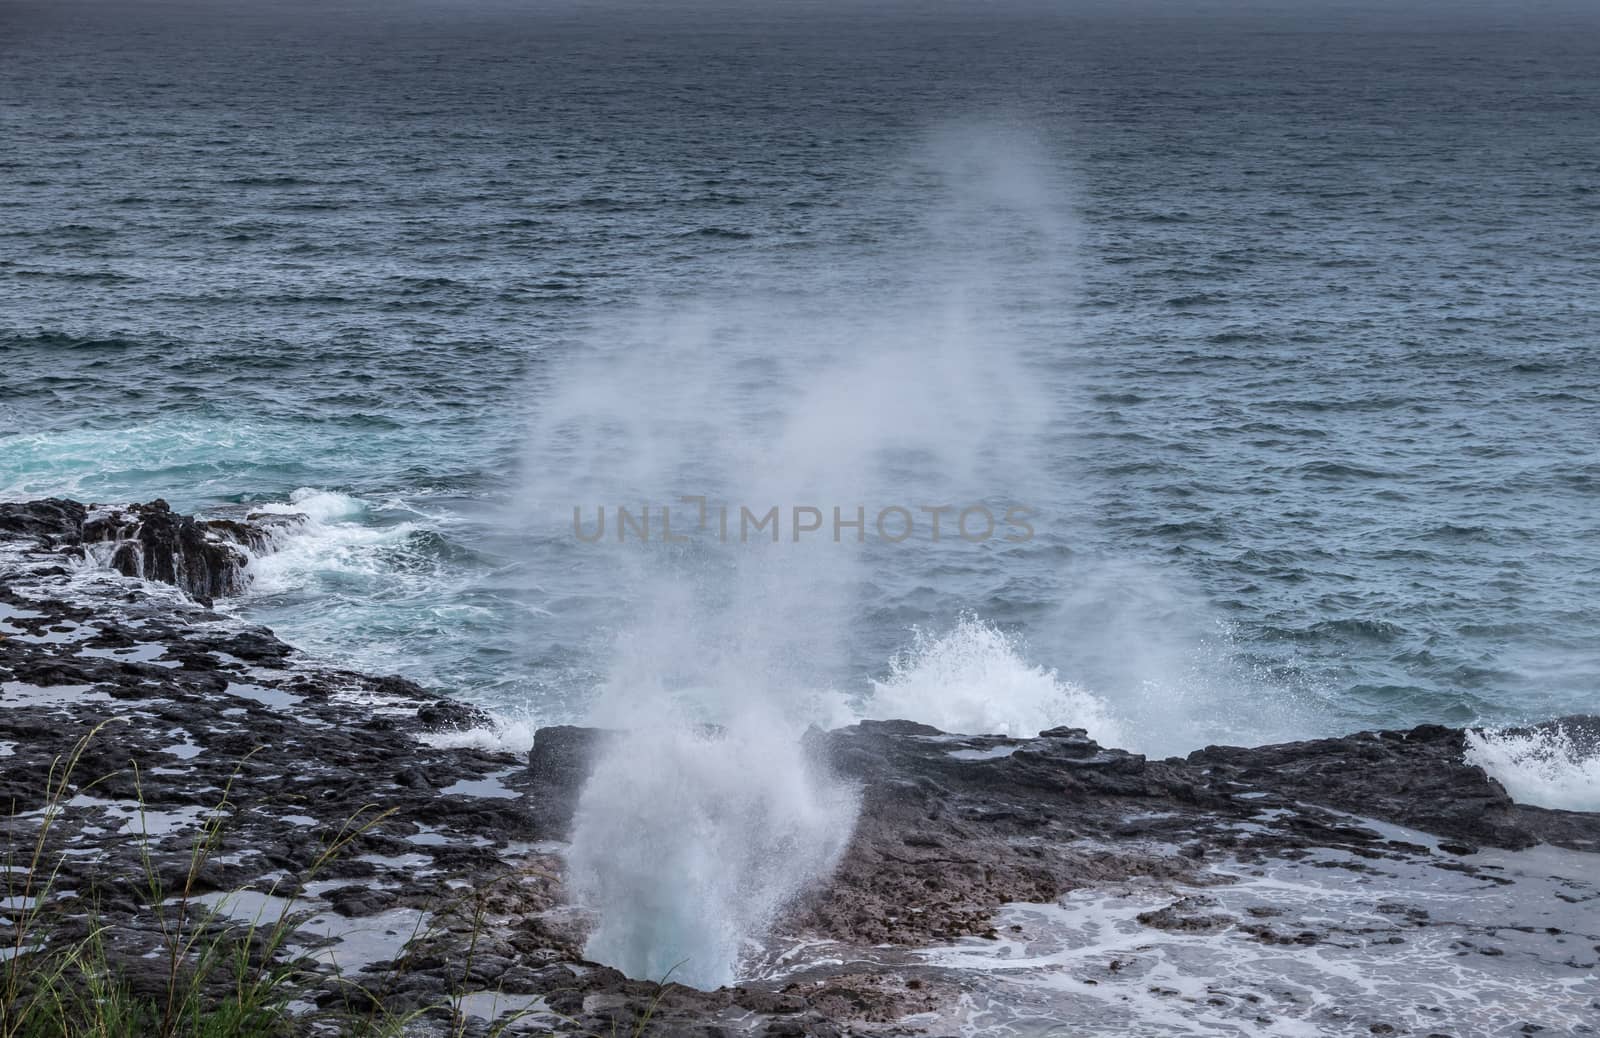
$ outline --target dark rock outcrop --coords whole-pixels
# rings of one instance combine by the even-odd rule
[[[533,825],[546,838],[563,839],[567,837],[580,794],[608,734],[604,730],[574,726],[549,726],[537,730],[528,759],[528,776]]]
[[[482,709],[450,700],[426,703],[418,709],[417,718],[424,730],[431,732],[458,732],[490,727],[493,723],[490,715]],[[392,682],[402,682],[412,688],[418,688],[413,684],[397,678],[384,679]]]
[[[1320,847],[1381,856],[1389,843],[1369,822],[1392,823],[1444,838],[1440,867],[1461,868],[1454,857],[1484,847],[1519,849],[1542,842],[1583,851],[1600,851],[1600,815],[1550,810],[1515,803],[1482,769],[1464,762],[1464,731],[1432,726],[1252,748],[1211,746],[1182,759],[1157,760],[1097,745],[1080,729],[1057,728],[1031,739],[952,735],[909,721],[867,721],[809,737],[814,752],[861,786],[861,809],[852,843],[829,886],[798,907],[791,926],[851,942],[912,944],[990,932],[995,909],[1009,902],[1047,902],[1082,886],[1135,877],[1199,881],[1205,863],[1221,855],[1290,859]],[[546,838],[563,839],[603,733],[588,728],[541,728],[529,764],[534,826]]]
[[[266,537],[254,538],[245,523],[226,521],[209,525],[173,512],[165,501],[158,500],[96,515],[84,523],[82,539],[85,544],[113,544],[108,565],[125,575],[171,584],[202,600],[237,593],[248,581],[245,571],[250,557],[242,548],[250,542],[265,543]]]
[[[1293,857],[1319,847],[1380,854],[1387,841],[1365,819],[1407,826],[1463,845],[1520,848],[1539,842],[1600,852],[1600,815],[1553,811],[1514,803],[1481,769],[1463,762],[1463,731],[1433,726],[1253,748],[1211,747],[1181,759],[1155,760],[1094,744],[1081,729],[1054,729],[1033,739],[951,736],[908,722],[865,722],[812,737],[819,751],[841,772],[863,782],[863,805],[855,836],[830,889],[804,906],[803,925],[853,939],[904,942],[987,932],[996,907],[1013,901],[1048,901],[1081,886],[1138,876],[1198,880],[1203,862],[1218,856]]]
[[[68,499],[52,498],[20,503],[0,503],[0,536],[8,538],[30,538],[49,544],[71,544],[80,541],[86,513],[85,505]]]
[[[1465,731],[1432,724],[1405,731],[1368,732],[1342,737],[1249,748],[1212,746],[1188,755],[1186,764],[1207,771],[1211,788],[1258,789],[1415,828],[1436,835],[1488,846],[1522,848],[1543,841],[1562,843],[1586,838],[1582,833],[1565,834],[1557,814],[1517,805],[1481,768],[1465,762]]]
[[[248,518],[200,520],[174,512],[164,500],[115,508],[88,506],[63,498],[29,502],[0,504],[0,539],[34,540],[40,548],[67,551],[80,556],[92,552],[112,569],[124,575],[175,585],[201,602],[242,591],[249,581],[250,556],[272,551],[283,533],[304,522],[304,516],[253,512]]]

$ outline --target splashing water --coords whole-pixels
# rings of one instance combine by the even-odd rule
[[[909,550],[949,563],[951,573],[990,574],[1015,562],[1028,545],[921,536],[903,545],[821,533],[802,539],[788,521],[794,506],[884,509],[995,502],[999,511],[1039,484],[1050,399],[1016,332],[1016,321],[1065,313],[1056,266],[1038,262],[1070,237],[1044,164],[1024,137],[969,125],[939,132],[881,189],[919,200],[924,219],[896,231],[903,255],[836,256],[820,289],[799,293],[783,269],[739,268],[736,284],[607,322],[586,345],[543,371],[519,515],[543,516],[549,525],[528,535],[540,573],[566,573],[565,601],[594,610],[595,623],[616,639],[589,721],[621,732],[599,758],[581,796],[568,856],[574,894],[598,919],[585,953],[636,976],[714,986],[738,979],[743,954],[794,897],[826,878],[846,846],[856,813],[852,792],[806,755],[801,736],[807,725],[846,721],[840,689],[860,688],[863,655],[880,662],[889,648],[864,643],[866,601],[916,592],[902,561]],[[944,642],[923,639],[878,692],[913,717],[931,706],[948,727],[1084,724],[1111,740],[1116,729],[1092,697],[1023,662],[1014,643],[973,619]],[[786,515],[780,538],[621,543],[615,526],[599,543],[574,544],[573,507],[672,505],[674,530],[686,533],[697,516],[679,503],[685,494]],[[986,695],[1011,706],[989,716],[973,709]],[[954,578],[946,586],[948,616],[964,603]]]
[[[579,834],[569,857],[569,880],[576,896],[587,904],[624,909],[603,911],[585,953],[636,977],[666,978],[709,988],[734,982],[749,941],[766,931],[778,912],[813,880],[830,873],[847,843],[857,808],[853,791],[808,759],[793,732],[753,715],[717,731],[672,724],[631,730],[609,746],[581,797],[576,824]]]
[[[275,502],[258,505],[255,511],[283,515],[305,515],[305,522],[279,543],[277,550],[254,561],[252,591],[259,596],[296,591],[321,579],[390,579],[396,568],[390,557],[404,550],[407,539],[418,529],[415,523],[405,522],[379,527],[362,521],[371,510],[366,502],[344,493],[302,487],[294,492],[287,503]]]
[[[569,880],[575,899],[598,917],[585,954],[636,977],[673,980],[709,988],[737,980],[740,963],[786,904],[830,873],[847,844],[857,812],[854,791],[808,755],[801,738],[808,718],[825,716],[831,696],[823,688],[807,694],[804,669],[785,658],[785,641],[756,614],[694,603],[692,591],[663,576],[650,588],[657,607],[617,642],[610,680],[590,719],[617,734],[601,751],[579,801],[568,858]],[[758,567],[739,576],[749,594],[764,586],[800,585],[781,568],[771,574]]]
[[[1093,739],[1107,746],[1127,746],[1127,733],[1104,701],[1085,689],[1059,678],[1056,672],[1027,662],[1019,639],[969,614],[941,638],[917,629],[912,646],[893,658],[888,678],[873,682],[873,695],[863,711],[872,718],[917,720],[949,732],[1031,737],[1044,730],[1059,726],[1084,727]]]
[[[1573,811],[1600,811],[1600,751],[1591,734],[1587,743],[1562,725],[1558,724],[1530,731],[1468,731],[1466,760],[1480,767],[1503,786],[1514,801],[1529,805]]]

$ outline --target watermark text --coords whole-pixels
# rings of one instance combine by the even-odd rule
[[[956,541],[977,544],[992,541],[1021,544],[1032,540],[1038,510],[1021,504],[863,505],[751,505],[714,502],[702,495],[685,495],[673,503],[572,506],[572,534],[580,542],[594,544],[606,542],[684,544],[696,539],[711,539],[724,544],[830,542],[864,544],[870,540],[893,544],[914,541],[933,543]]]

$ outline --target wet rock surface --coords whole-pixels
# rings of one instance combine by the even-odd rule
[[[862,787],[862,808],[851,845],[830,886],[798,911],[791,925],[844,941],[914,944],[992,932],[994,912],[1004,903],[1049,901],[1080,887],[1138,877],[1207,884],[1210,863],[1222,858],[1248,862],[1300,858],[1315,850],[1341,850],[1372,859],[1419,857],[1442,869],[1473,873],[1474,866],[1461,860],[1483,848],[1520,849],[1542,844],[1600,854],[1600,814],[1550,810],[1515,803],[1481,768],[1465,763],[1463,730],[1431,726],[1253,748],[1209,747],[1184,757],[1159,760],[1096,745],[1082,729],[1056,728],[1031,739],[952,735],[908,721],[867,721],[810,737],[815,752]],[[552,838],[564,833],[598,733],[585,728],[543,729],[530,760],[534,797],[542,803],[541,828]],[[1434,850],[1403,842],[1372,828],[1376,820],[1442,837]]]
[[[1103,747],[1066,727],[1030,739],[950,735],[911,722],[868,722],[806,736],[811,753],[860,786],[862,807],[852,841],[832,881],[792,907],[745,985],[709,992],[630,979],[582,955],[588,919],[563,898],[561,844],[604,731],[545,727],[527,755],[489,748],[483,713],[402,680],[319,667],[276,638],[195,600],[240,586],[215,580],[229,545],[263,551],[274,534],[245,517],[236,531],[174,515],[161,503],[113,511],[47,501],[0,507],[0,795],[9,845],[29,847],[51,802],[51,770],[80,752],[41,859],[57,870],[47,906],[63,936],[86,932],[92,908],[136,991],[160,985],[148,955],[163,945],[147,887],[153,871],[169,904],[182,894],[216,909],[214,928],[289,919],[299,1027],[328,1031],[366,999],[395,1013],[424,1008],[412,1031],[437,1034],[460,1022],[524,1011],[509,1033],[634,1033],[702,1035],[956,1034],[1029,998],[1017,979],[1045,969],[1051,997],[1071,997],[1088,1033],[1149,1033],[1115,1015],[1138,998],[1227,1032],[1291,1018],[1330,1033],[1509,1033],[1524,1025],[1586,1033],[1567,1010],[1599,996],[1600,902],[1590,855],[1600,851],[1600,816],[1519,806],[1480,769],[1463,763],[1463,732],[1434,726],[1248,749],[1213,747],[1164,761]],[[1337,1006],[1269,979],[1301,968],[1306,950],[1398,963],[1426,948],[1460,967],[1491,1005],[1474,1008],[1478,1029],[1448,1007]],[[1239,962],[1260,962],[1261,978],[1191,982],[1174,963],[1224,945]],[[144,581],[95,565],[85,546],[139,543]],[[1557,980],[1561,996],[1519,1004],[1514,991]],[[194,840],[211,824],[217,843],[191,877]],[[1547,868],[1526,854],[1562,854]],[[1002,973],[972,972],[993,959]]]
[[[82,503],[66,499],[45,499],[37,501],[18,503],[0,502],[0,534],[10,539],[31,538],[47,545],[73,543],[80,540],[87,510]]]
[[[0,504],[0,537],[32,541],[43,550],[60,550],[65,557],[80,560],[91,558],[124,575],[174,585],[202,603],[243,590],[249,581],[248,567],[251,554],[272,551],[279,537],[304,522],[303,515],[253,514],[237,519],[201,520],[174,512],[164,500],[121,507],[88,506],[67,499],[48,499],[34,502]]]

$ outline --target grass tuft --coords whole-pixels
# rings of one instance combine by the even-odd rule
[[[12,813],[4,871],[5,898],[0,924],[0,1038],[284,1038],[306,1032],[310,1020],[290,1012],[302,979],[323,983],[328,976],[297,964],[290,943],[302,913],[300,891],[394,813],[369,804],[348,817],[299,876],[275,883],[266,893],[282,902],[275,920],[242,923],[225,912],[228,901],[251,891],[244,887],[217,897],[201,897],[201,875],[219,851],[235,807],[234,786],[250,754],[236,766],[216,803],[206,812],[189,849],[187,868],[177,880],[164,880],[152,849],[138,767],[132,768],[139,823],[140,898],[159,936],[157,977],[136,991],[125,972],[126,960],[109,947],[118,934],[93,911],[66,911],[56,895],[65,851],[51,855],[51,837],[76,799],[112,777],[75,782],[87,748],[111,721],[93,728],[51,764],[40,809]],[[526,876],[514,871],[422,913],[415,931],[373,989],[333,971],[344,991],[344,1008],[316,1013],[316,1033],[352,1038],[394,1038],[415,1032],[460,1038],[471,1030],[464,1008],[481,942],[491,923],[491,899],[497,886]],[[460,969],[446,969],[450,992],[435,1004],[395,1012],[388,998],[415,964],[412,951],[438,936],[449,919],[468,921]],[[589,1032],[575,1019],[551,1013],[570,1029],[593,1038],[642,1037],[649,1029],[668,981],[664,977],[655,997],[629,1027],[612,1026],[609,1035]],[[497,1038],[533,1011],[526,1008],[504,1014],[478,1032]],[[32,825],[20,856],[14,841]],[[424,931],[420,919],[434,920]]]

